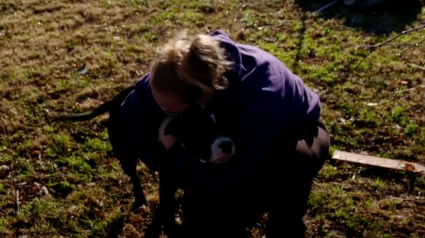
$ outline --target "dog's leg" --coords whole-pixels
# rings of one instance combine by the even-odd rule
[[[135,202],[134,207],[137,208],[147,204],[146,198],[145,198],[141,184],[140,179],[137,174],[136,170],[137,162],[137,158],[132,157],[128,157],[122,158],[123,157],[118,157],[121,163],[122,168],[126,174],[126,175],[130,177],[130,181],[133,187],[133,191],[135,198]]]
[[[125,142],[126,137],[121,139],[116,136],[111,136],[111,135],[115,135],[110,131],[110,139],[112,145],[114,149],[114,153],[116,158],[120,161],[121,166],[126,175],[130,177],[130,180],[133,187],[133,191],[135,198],[135,209],[144,205],[148,205],[142,189],[140,178],[138,176],[136,169],[138,159],[132,147],[128,146],[130,144]]]
[[[159,174],[159,206],[155,213],[154,217],[151,224],[145,234],[145,237],[153,237],[157,238],[162,231],[170,238],[177,237],[177,225],[175,221],[175,216],[177,208],[177,202],[175,197],[175,193],[177,190],[177,183],[175,179],[175,175],[172,166],[170,162],[167,158],[168,152],[162,144],[163,143],[158,143],[156,149],[155,157]]]
[[[121,105],[129,93],[133,90],[134,86],[126,89],[117,96],[111,103],[109,113],[108,129],[109,139],[112,146],[114,150],[115,157],[120,161],[121,166],[124,171],[126,175],[130,177],[130,180],[133,187],[133,191],[135,198],[135,208],[138,208],[144,205],[148,205],[145,197],[143,191],[141,184],[140,179],[137,174],[136,169],[138,158],[137,153],[132,145],[130,138],[127,135],[124,128],[121,123],[120,118],[120,113]]]
[[[119,160],[122,168],[126,175],[130,177],[130,180],[132,184],[135,198],[135,208],[148,204],[143,193],[140,180],[137,174],[136,169],[138,159],[137,154],[134,149],[131,145],[131,142],[127,136],[122,132],[122,128],[114,113],[111,113],[108,128],[109,138],[112,146],[114,150],[115,157]]]
[[[160,212],[161,222],[164,226],[164,231],[169,237],[173,235],[175,231],[176,227],[175,216],[177,205],[175,194],[177,187],[173,173],[171,165],[164,161],[159,172],[160,192],[159,190],[160,196]]]
[[[147,202],[145,196],[144,196],[142,187],[139,178],[136,173],[136,175],[131,177],[131,182],[133,187],[133,191],[135,196],[135,206],[136,208],[140,207],[144,205],[147,206]]]

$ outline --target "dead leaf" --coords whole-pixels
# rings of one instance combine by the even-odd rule
[[[95,212],[98,217],[103,218],[105,217],[104,211],[97,209],[95,209]]]
[[[404,170],[410,172],[414,172],[415,170],[415,166],[414,165],[409,163],[405,163]]]
[[[135,223],[139,223],[143,221],[143,218],[140,216],[130,216],[129,219],[129,221]]]
[[[315,30],[311,35],[312,38],[314,39],[318,38],[323,37],[323,32],[319,30]]]

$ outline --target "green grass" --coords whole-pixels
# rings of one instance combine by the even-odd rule
[[[323,107],[323,118],[332,136],[332,150],[346,150],[425,164],[425,113],[423,89],[407,90],[424,84],[424,71],[412,64],[424,67],[424,43],[397,57],[403,46],[395,45],[382,47],[371,53],[356,46],[379,43],[396,34],[388,31],[388,26],[398,30],[425,24],[425,13],[407,17],[402,14],[371,14],[358,18],[340,5],[326,11],[325,16],[313,16],[310,11],[322,5],[313,1],[292,1],[271,0],[260,4],[256,1],[215,1],[207,0],[185,1],[134,0],[68,1],[25,1],[3,0],[0,4],[0,93],[2,100],[0,107],[0,170],[0,236],[53,237],[101,237],[110,236],[141,237],[151,218],[150,212],[136,213],[130,210],[133,199],[129,181],[112,155],[103,117],[87,122],[49,122],[45,120],[46,111],[86,111],[110,99],[126,86],[134,82],[148,71],[158,47],[183,28],[193,32],[207,33],[216,29],[224,29],[238,42],[256,45],[275,55],[320,95]],[[425,199],[425,178],[407,173],[375,169],[332,161],[326,164],[314,182],[306,219],[308,237],[424,237],[425,205],[416,199]],[[153,211],[158,202],[158,175],[147,173],[147,168],[139,164],[138,169]],[[424,30],[398,38],[397,43],[413,43],[425,37]],[[264,220],[251,229],[252,237],[261,237]],[[15,214],[16,191],[19,191],[20,211]],[[381,32],[386,31],[388,35],[371,35],[371,29]],[[89,71],[83,75],[77,73],[83,64]],[[42,186],[48,190],[48,196],[40,193]]]

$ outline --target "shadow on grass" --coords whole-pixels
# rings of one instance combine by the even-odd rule
[[[108,228],[106,236],[106,238],[118,238],[121,233],[122,235],[122,233],[124,226],[124,219],[125,218],[121,217],[120,218],[113,220],[108,224]]]
[[[307,14],[304,12],[302,15],[301,19],[302,23],[302,28],[300,29],[300,33],[298,38],[297,49],[296,58],[292,66],[292,69],[294,73],[298,73],[300,58],[301,60],[301,51],[303,46],[303,42],[305,37],[305,33],[307,29],[305,22],[307,18]]]
[[[383,35],[389,34],[393,32],[397,33],[402,31],[409,25],[416,21],[418,16],[422,12],[423,2],[420,0],[383,0],[381,4],[366,8],[351,8],[344,5],[342,0],[336,4],[321,12],[320,16],[327,20],[327,19],[336,18],[345,19],[345,25],[351,27],[356,28],[370,34]],[[328,3],[332,2],[332,0],[295,0],[296,4],[303,10],[312,12],[319,9]]]

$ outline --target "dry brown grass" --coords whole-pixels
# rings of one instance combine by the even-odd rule
[[[125,0],[66,0],[58,1],[36,0],[1,0],[0,5],[0,180],[0,236],[55,237],[141,237],[151,218],[151,212],[133,213],[130,209],[133,198],[128,180],[111,154],[106,131],[102,122],[108,115],[83,123],[50,123],[45,120],[46,111],[86,111],[110,99],[124,87],[134,82],[148,71],[157,47],[165,42],[179,30],[186,28],[191,32],[208,32],[218,29],[224,29],[240,42],[254,44],[272,53],[303,78],[306,84],[318,92],[323,102],[323,116],[332,135],[333,148],[425,163],[425,110],[422,89],[401,92],[397,91],[423,84],[424,70],[408,66],[406,62],[424,65],[424,45],[413,49],[401,57],[395,57],[400,47],[388,47],[376,51],[355,69],[354,68],[368,52],[354,49],[357,45],[372,44],[385,38],[346,26],[350,20],[349,14],[345,23],[337,14],[348,13],[346,8],[337,6],[338,13],[332,17],[315,17],[307,12],[308,8],[300,9],[293,0],[283,1],[219,1],[199,0],[195,1]],[[309,237],[425,237],[424,197],[425,178],[410,174],[378,170],[345,164],[327,163],[315,182],[306,219]],[[157,204],[158,178],[141,165],[138,169],[153,210]],[[396,26],[405,24],[401,15],[387,14],[384,19]],[[400,42],[415,42],[425,36],[421,31],[401,38]],[[20,192],[20,211],[15,215],[15,190]],[[408,22],[413,26],[425,23],[425,14],[420,14],[414,22]],[[257,238],[261,233],[261,225],[251,231]],[[42,187],[46,187],[50,195],[44,196],[39,193]],[[369,25],[385,25],[385,22],[371,21]],[[305,0],[306,4],[318,8],[319,4]],[[77,71],[84,66],[88,71],[84,75]],[[378,14],[356,19],[381,16]],[[367,103],[379,103],[369,107]]]

